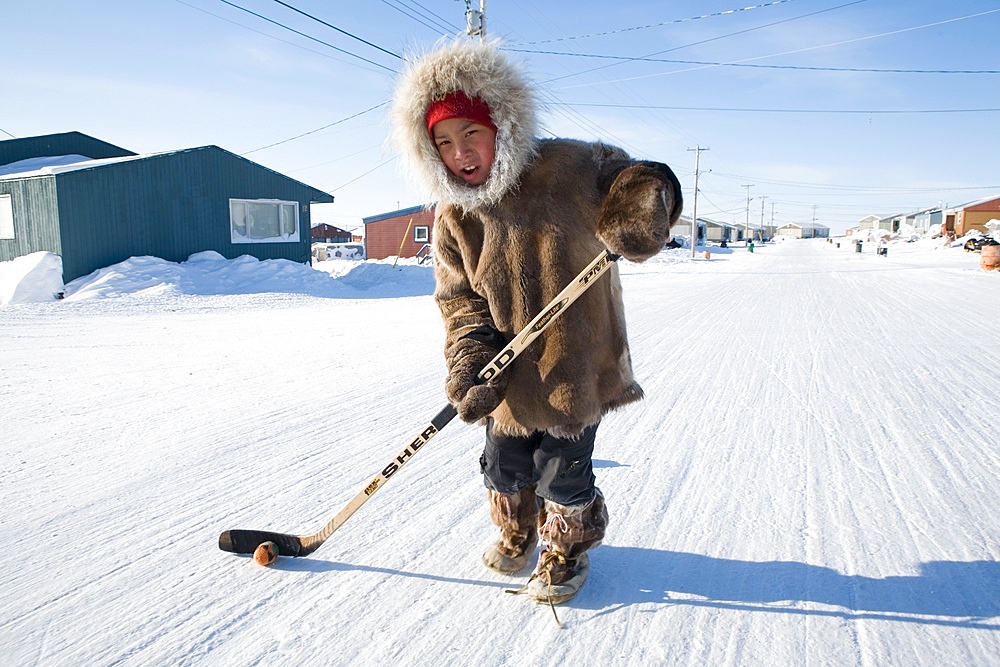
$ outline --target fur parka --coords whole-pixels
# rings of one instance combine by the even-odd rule
[[[454,42],[410,64],[397,89],[393,110],[393,136],[407,166],[437,200],[434,228],[435,298],[446,326],[445,355],[451,369],[462,340],[485,325],[496,329],[509,341],[605,247],[634,261],[642,261],[658,253],[669,239],[669,229],[681,213],[681,195],[679,181],[665,164],[633,161],[623,150],[603,144],[563,139],[537,139],[535,98],[518,70],[499,51],[495,42]],[[642,398],[643,393],[633,376],[618,269],[614,265],[509,366],[505,399],[491,414],[497,434],[525,436],[540,430],[561,437],[575,437],[609,411]],[[495,160],[486,184],[469,187],[447,171],[427,130],[425,116],[429,103],[456,89],[487,102],[497,131]]]

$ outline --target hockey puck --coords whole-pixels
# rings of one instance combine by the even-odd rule
[[[271,541],[267,541],[260,544],[256,549],[253,557],[255,562],[262,566],[268,566],[274,563],[277,559],[279,555],[279,550],[277,545]]]

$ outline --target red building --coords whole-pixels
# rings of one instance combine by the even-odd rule
[[[431,243],[434,219],[434,205],[428,207],[418,206],[364,218],[366,258],[371,259],[383,259],[397,255],[402,258],[415,257],[423,248]]]
[[[952,231],[958,236],[962,236],[973,230],[988,233],[986,223],[993,219],[1000,219],[1000,197],[993,196],[952,208],[944,209],[945,230]]]
[[[325,223],[316,225],[311,228],[311,238],[313,242],[334,243],[349,243],[353,241],[351,232],[339,228]]]

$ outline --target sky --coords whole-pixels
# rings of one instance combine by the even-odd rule
[[[521,63],[541,94],[544,135],[606,141],[621,146],[636,157],[664,161],[675,169],[685,189],[685,215],[692,215],[697,162],[697,215],[725,222],[819,222],[840,233],[870,214],[885,216],[939,206],[952,206],[1000,194],[1000,2],[956,1],[815,0],[627,2],[492,0],[486,5],[486,32]],[[427,203],[427,196],[398,172],[394,151],[386,145],[388,101],[404,61],[433,47],[442,37],[464,35],[466,4],[457,0],[382,0],[363,3],[261,0],[39,0],[4,3],[0,59],[6,72],[0,102],[0,139],[79,131],[142,154],[214,144],[334,195],[335,204],[316,207],[313,220],[361,233],[363,217]]]
[[[217,547],[220,532],[243,528],[307,535],[319,530],[413,440],[444,405],[443,326],[432,298],[432,268],[412,261],[300,263],[200,253],[181,263],[135,257],[67,284],[63,301],[40,294],[0,307],[0,533],[0,640],[6,665],[239,666],[528,665],[787,667],[810,665],[913,667],[1000,665],[1000,455],[996,447],[998,323],[1000,272],[980,270],[980,255],[929,237],[912,243],[891,241],[886,256],[815,238],[713,250],[709,261],[670,249],[642,264],[619,262],[633,367],[646,398],[604,417],[598,430],[593,465],[611,516],[605,542],[591,553],[591,574],[578,597],[557,609],[561,629],[549,608],[504,592],[524,585],[530,570],[506,577],[482,566],[481,551],[495,537],[479,467],[483,428],[452,420],[309,558],[281,557],[267,569]],[[13,282],[60,283],[55,254],[36,253],[0,264],[0,294]]]

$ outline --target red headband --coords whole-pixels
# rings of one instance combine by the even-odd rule
[[[461,91],[453,91],[441,99],[433,101],[429,106],[426,113],[427,130],[431,134],[435,124],[441,121],[453,118],[467,119],[488,127],[495,131],[497,126],[491,120],[489,106],[479,98],[471,98]]]

